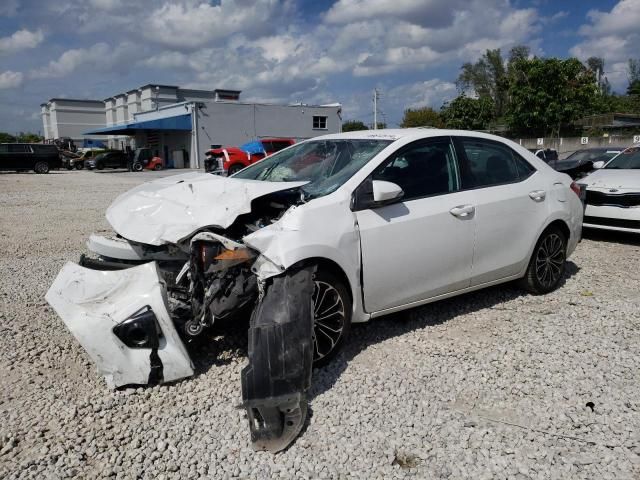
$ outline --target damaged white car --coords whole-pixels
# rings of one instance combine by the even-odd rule
[[[275,451],[285,448],[297,436],[306,418],[306,393],[311,381],[312,365],[328,361],[344,343],[352,322],[363,322],[375,317],[518,278],[529,291],[539,294],[554,290],[561,282],[567,256],[571,254],[580,238],[583,211],[578,188],[567,175],[558,173],[525,149],[505,139],[480,133],[431,129],[360,131],[319,137],[294,145],[227,178],[198,173],[172,176],[138,186],[116,199],[106,214],[116,234],[111,237],[92,235],[87,243],[92,255],[64,266],[45,297],[92,358],[110,386],[168,382],[193,375],[193,366],[184,342],[245,307],[252,309],[249,333],[249,363],[242,373],[242,398],[248,414],[254,448]]]

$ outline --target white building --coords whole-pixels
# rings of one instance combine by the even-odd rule
[[[69,137],[75,140],[80,140],[84,137],[83,133],[88,130],[105,126],[105,105],[103,101],[97,100],[83,100],[63,98],[52,98],[46,103],[41,104],[41,112],[43,123],[43,130],[45,139],[53,139],[65,137]]]
[[[240,91],[231,90],[200,90],[184,89],[174,86],[150,84],[100,101],[88,100],[84,101],[72,100],[79,105],[85,105],[90,112],[85,113],[78,109],[74,110],[73,122],[79,126],[72,130],[59,123],[59,99],[53,99],[41,106],[46,139],[52,139],[69,136],[78,144],[85,139],[104,140],[112,148],[127,148],[149,147],[166,160],[168,165],[178,164],[181,157],[185,160],[185,166],[200,167],[204,152],[213,146],[224,145],[238,145],[258,138],[273,137],[288,137],[300,140],[324,134],[341,131],[341,104],[323,105],[277,105],[240,102]]]

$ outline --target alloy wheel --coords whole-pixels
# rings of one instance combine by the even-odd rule
[[[538,282],[545,288],[550,288],[559,281],[562,274],[565,258],[564,244],[563,239],[558,235],[553,233],[546,236],[539,246],[536,256],[535,263],[535,271]]]
[[[316,280],[314,282],[313,302],[314,312],[314,330],[313,334],[314,356],[314,363],[322,359],[331,353],[338,344],[343,334],[346,319],[344,302],[338,290],[327,282]]]

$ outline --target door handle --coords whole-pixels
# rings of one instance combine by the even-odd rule
[[[543,190],[534,190],[529,193],[530,198],[535,201],[537,202],[541,202],[545,200],[546,196],[546,192]]]
[[[459,205],[450,209],[450,213],[454,216],[460,218],[465,218],[469,217],[473,215],[475,211],[475,207],[471,205]]]

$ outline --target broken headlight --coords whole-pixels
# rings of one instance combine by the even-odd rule
[[[155,349],[159,348],[159,342],[162,334],[155,315],[150,306],[146,306],[113,328],[113,332],[128,348],[144,349],[142,348]]]

